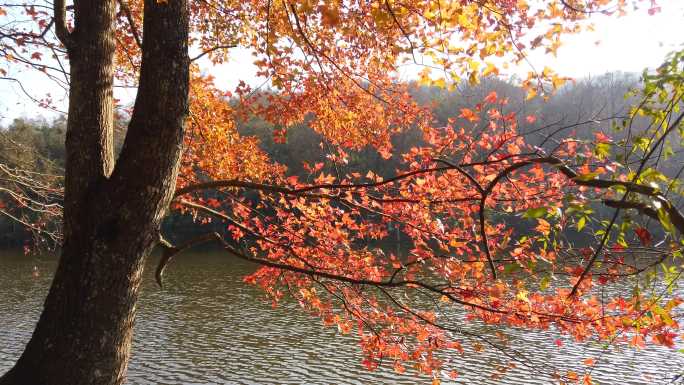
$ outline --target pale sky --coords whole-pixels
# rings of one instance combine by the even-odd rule
[[[561,75],[577,78],[599,75],[609,71],[640,72],[646,67],[653,68],[660,64],[667,53],[684,46],[684,0],[658,0],[662,12],[650,17],[643,9],[620,18],[603,16],[594,16],[595,31],[582,33],[565,37],[563,46],[559,49],[557,57],[551,57],[541,52],[533,52],[529,58],[538,70],[548,65]],[[31,117],[55,115],[36,106],[24,96],[19,87],[6,81],[0,81],[0,123],[7,124],[14,118],[22,116]],[[219,88],[232,90],[241,79],[256,87],[262,80],[254,77],[255,70],[251,64],[252,56],[245,50],[233,52],[234,61],[229,64],[209,70],[216,77]],[[9,74],[22,79],[27,90],[36,97],[41,97],[50,92],[56,100],[64,99],[64,93],[41,74],[28,72]],[[123,100],[133,100],[135,90],[122,91],[118,90],[117,97]],[[508,73],[526,74],[530,67],[523,66],[511,69]]]
[[[609,71],[640,72],[646,67],[653,68],[662,63],[665,56],[668,52],[684,47],[684,0],[658,0],[663,11],[651,17],[643,10],[629,14],[622,18],[603,16],[595,17],[595,31],[564,37],[565,43],[559,50],[557,58],[544,57],[542,51],[530,56],[532,63],[540,62],[552,68],[562,75],[578,78],[590,75],[598,75]]]

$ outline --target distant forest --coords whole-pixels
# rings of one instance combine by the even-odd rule
[[[580,139],[592,140],[597,130],[618,137],[612,127],[621,123],[629,108],[631,101],[625,95],[639,84],[639,77],[633,74],[611,73],[602,76],[570,82],[545,101],[539,97],[527,101],[524,91],[513,83],[491,78],[476,86],[463,85],[452,91],[439,88],[414,87],[414,97],[422,104],[431,106],[437,126],[447,125],[449,120],[458,117],[462,108],[471,108],[482,100],[492,91],[496,91],[499,97],[509,99],[508,112],[515,112],[520,116],[535,115],[535,121],[520,120],[519,132],[526,133],[528,143],[549,150],[556,146],[554,139],[546,139],[551,135],[556,139],[571,136]],[[13,202],[4,195],[8,193],[3,185],[6,180],[2,174],[11,169],[25,170],[40,175],[59,178],[64,172],[65,150],[64,146],[66,121],[63,117],[49,121],[40,117],[26,117],[13,120],[11,124],[0,128],[0,165],[9,169],[0,168],[0,210],[5,210]],[[274,127],[261,120],[252,119],[237,123],[241,135],[258,137],[264,150],[276,161],[286,166],[290,174],[303,176],[306,172],[302,166],[305,161],[310,164],[325,161],[328,148],[322,137],[304,124],[288,127],[285,143],[275,143],[273,135]],[[415,129],[407,129],[393,138],[394,150],[391,159],[385,159],[376,151],[369,148],[349,155],[349,164],[344,165],[345,172],[370,169],[384,178],[395,173],[401,162],[401,154],[422,143],[422,133]],[[22,218],[0,215],[0,248],[22,247],[32,242],[31,230],[21,223]],[[188,238],[196,231],[207,231],[191,225],[194,218],[186,215],[175,214],[168,217],[163,227],[170,238]],[[115,132],[115,142],[119,148],[124,135],[125,121],[120,121]],[[23,218],[29,223],[32,218]]]

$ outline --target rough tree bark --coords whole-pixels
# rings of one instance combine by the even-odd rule
[[[55,0],[56,32],[68,49],[71,75],[68,124],[63,248],[58,267],[41,316],[30,341],[14,367],[0,379],[0,385],[121,385],[125,380],[140,282],[145,259],[157,241],[160,222],[173,194],[181,152],[184,122],[188,109],[189,67],[188,50],[188,17],[186,0],[145,0],[143,55],[138,92],[129,128],[119,160],[114,164],[112,153],[112,100],[115,0],[75,0],[75,29],[68,33],[64,23],[64,0]]]

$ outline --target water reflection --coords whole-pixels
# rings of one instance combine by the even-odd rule
[[[430,379],[409,374],[397,375],[389,367],[368,373],[360,363],[360,350],[354,336],[339,336],[336,329],[322,327],[320,321],[307,315],[295,304],[284,304],[274,309],[254,287],[243,284],[241,278],[254,267],[230,260],[220,254],[199,253],[180,257],[168,270],[165,289],[156,288],[149,268],[146,273],[129,373],[129,384],[430,384]],[[563,368],[582,369],[581,361],[590,357],[602,357],[591,375],[602,384],[666,384],[684,368],[684,354],[666,348],[654,347],[640,351],[612,348],[605,354],[603,345],[590,343],[580,345],[567,342],[560,348],[553,342],[559,337],[551,331],[545,333],[510,330],[505,333],[522,352],[536,358],[536,365],[550,364]],[[39,313],[55,264],[53,259],[22,256],[5,252],[0,257],[0,371],[8,369],[28,339]],[[443,381],[444,384],[548,384],[549,378],[536,376],[522,366],[509,370],[503,378],[492,378],[496,364],[505,365],[508,361],[498,352],[489,349],[480,354],[454,355],[448,358],[458,366],[459,376],[455,381]],[[471,330],[484,331],[479,325],[470,325]]]

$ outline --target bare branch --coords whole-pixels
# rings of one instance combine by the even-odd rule
[[[229,49],[237,47],[237,44],[232,44],[230,45],[220,45],[216,46],[204,51],[196,56],[190,59],[190,62],[193,62],[212,52],[223,49]]]
[[[387,9],[391,16],[394,22],[402,33],[409,43],[412,57],[414,64],[418,64],[415,54],[416,49],[410,36],[398,20],[395,13],[392,8],[388,0],[385,0],[385,4]]]
[[[168,242],[160,233],[159,244],[162,248],[162,255],[155,271],[155,279],[160,288],[163,288],[162,280],[164,271],[166,267],[171,261],[174,256],[191,247],[204,243],[221,239],[221,237],[218,233],[213,232],[192,239],[178,246],[175,246]]]
[[[479,214],[480,232],[483,246],[488,263],[494,280],[497,279],[496,267],[494,263],[489,245],[489,241],[486,232],[486,216],[485,212],[486,208],[486,201],[494,186],[491,184],[485,189],[472,175],[461,167],[450,163],[450,162],[440,159],[436,159],[436,161],[443,163],[450,167],[452,167],[466,177],[476,188],[481,195],[479,207]]]

